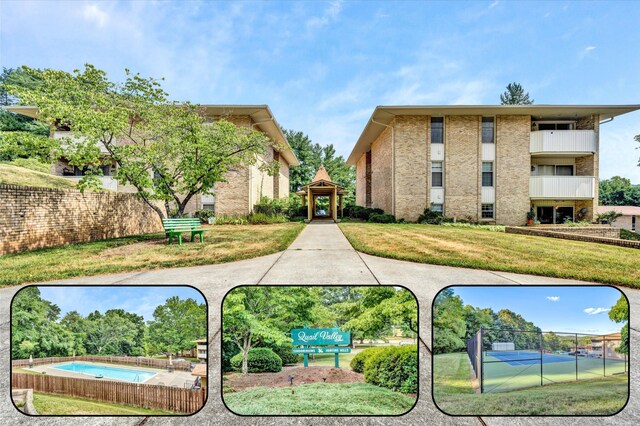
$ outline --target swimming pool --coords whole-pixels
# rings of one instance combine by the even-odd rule
[[[97,365],[78,362],[70,362],[72,363],[63,364],[52,368],[84,374],[94,377],[101,375],[105,378],[116,379],[136,383],[142,383],[156,375],[157,373],[147,371]]]

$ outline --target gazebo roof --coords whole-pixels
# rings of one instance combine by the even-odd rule
[[[336,187],[338,194],[342,195],[346,193],[346,192],[342,186],[334,182],[332,182],[330,177],[324,166],[325,165],[321,165],[311,182],[312,183],[302,186],[301,190],[295,193],[300,196],[308,194],[308,187],[318,188],[323,187],[329,188],[330,187]]]
[[[324,181],[331,182],[331,179],[329,175],[324,166],[325,165],[321,165],[319,169],[317,171],[313,179],[312,178],[312,183],[322,180]]]

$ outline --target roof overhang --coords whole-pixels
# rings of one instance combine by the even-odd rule
[[[300,164],[295,154],[292,150],[280,126],[274,117],[268,105],[200,105],[204,110],[207,115],[220,116],[248,116],[252,119],[254,128],[257,128],[266,134],[274,141],[286,148],[279,152],[290,166],[296,166]],[[33,118],[38,118],[38,108],[34,106],[7,106],[3,109]]]
[[[601,120],[605,120],[640,109],[640,105],[436,105],[432,106],[377,106],[366,125],[347,160],[348,164],[355,165],[359,158],[370,149],[371,145],[389,124],[393,121],[394,117],[399,115],[414,116],[480,115],[488,116],[507,115],[522,115],[531,116],[537,119],[544,118],[555,118],[560,117],[567,118],[574,117],[578,118],[593,115],[599,115]]]

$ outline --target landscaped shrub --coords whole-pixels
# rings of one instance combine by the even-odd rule
[[[441,212],[433,211],[428,208],[424,210],[423,214],[420,215],[418,219],[418,223],[434,224],[438,225],[447,222],[453,222],[453,219],[444,216]]]
[[[365,363],[364,368],[365,382],[404,393],[416,393],[418,389],[418,365],[417,346],[408,346],[388,347],[371,355]]]
[[[268,348],[254,348],[249,350],[247,357],[248,366],[248,370],[250,373],[273,372],[278,372],[282,370],[282,360],[275,352]],[[231,365],[234,370],[238,371],[242,371],[242,353],[239,353],[231,358]]]
[[[249,223],[246,216],[236,215],[215,215],[215,225],[244,225]]]
[[[258,204],[254,205],[253,212],[256,213],[260,213],[269,216],[280,215],[284,215],[289,207],[289,199],[272,199],[268,197],[262,196]]]
[[[289,218],[293,218],[300,217],[307,218],[308,214],[308,208],[309,207],[296,204],[297,205],[291,206],[289,207],[286,214]]]
[[[281,215],[269,215],[262,213],[253,213],[247,216],[247,221],[252,224],[266,224],[279,223],[288,222],[287,218]]]
[[[360,206],[349,206],[343,209],[343,215],[353,218],[360,219],[367,221],[371,214],[382,214],[385,212],[381,209],[377,208],[368,208]]]
[[[196,218],[200,219],[201,223],[208,223],[208,219],[215,216],[214,212],[211,210],[205,209],[201,209],[203,210],[196,210],[193,214],[194,218]]]
[[[390,214],[380,213],[382,214],[376,213],[372,213],[369,217],[368,222],[377,223],[395,223],[396,221],[394,216]]]
[[[441,225],[447,227],[460,228],[479,229],[488,231],[499,232],[505,232],[505,225],[486,225],[466,223],[456,222],[446,222]]]
[[[385,349],[387,347],[373,347],[364,350],[355,355],[350,362],[350,366],[352,370],[358,373],[364,373],[364,366],[366,362],[373,354]]]
[[[640,233],[635,232],[627,230],[628,229],[620,229],[620,238],[626,240],[640,241]]]
[[[222,346],[222,368],[223,372],[233,371],[233,368],[231,364],[231,359],[237,354],[239,354],[240,350],[236,344],[232,342],[228,341],[223,341]]]
[[[291,353],[293,348],[291,345],[284,345],[280,346],[273,346],[269,348],[280,357],[282,361],[282,365],[286,365],[297,364],[300,360],[300,355]]]

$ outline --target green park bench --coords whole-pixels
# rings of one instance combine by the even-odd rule
[[[195,241],[195,236],[199,234],[200,242],[203,242],[203,234],[204,230],[201,225],[200,219],[196,218],[171,218],[167,219],[163,219],[163,226],[168,237],[168,244],[171,244],[174,237],[176,237],[179,245],[182,245],[182,233],[189,232],[191,233],[191,241]]]

